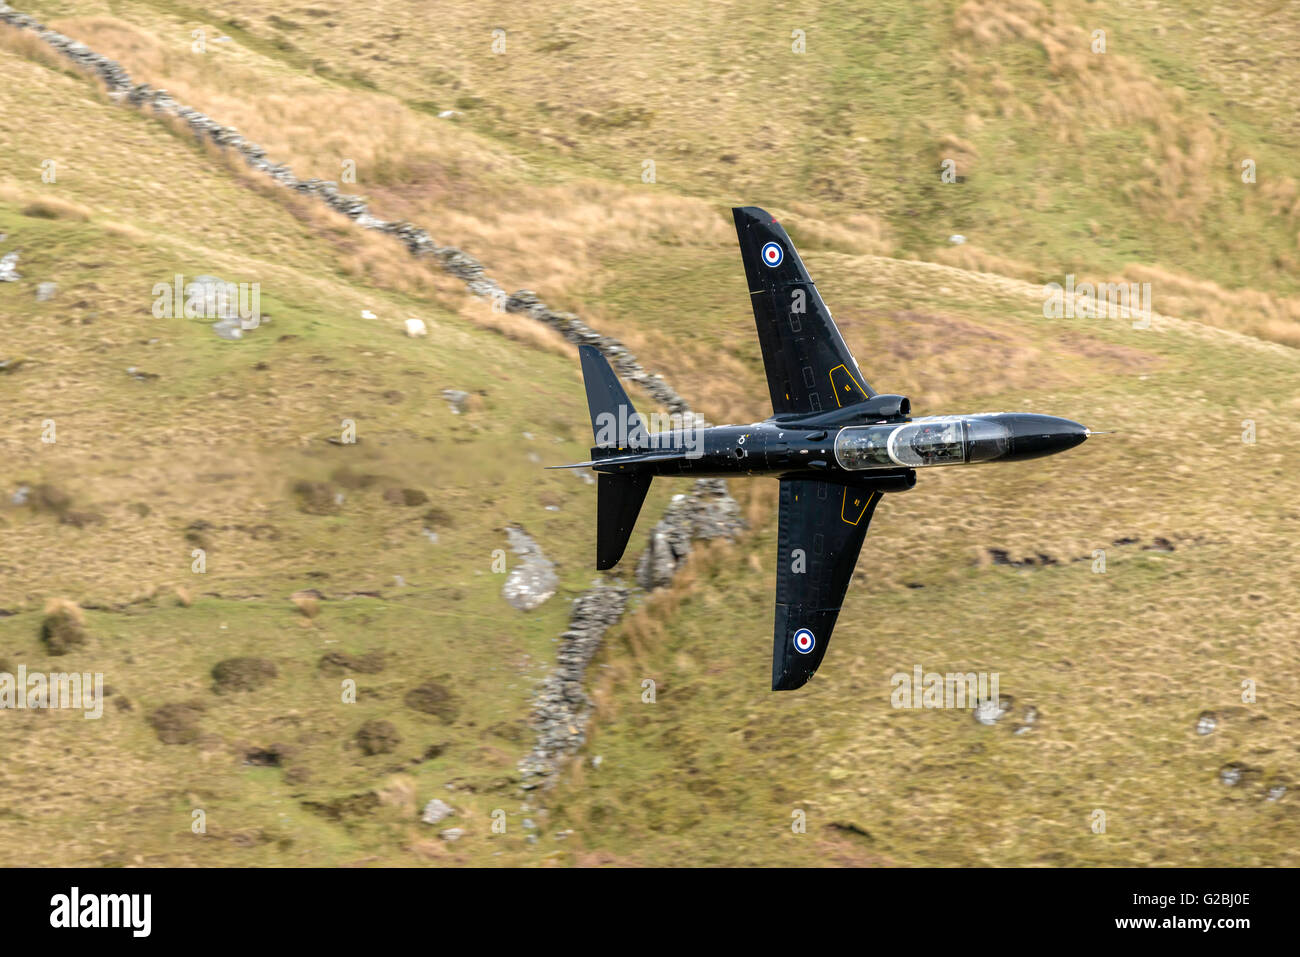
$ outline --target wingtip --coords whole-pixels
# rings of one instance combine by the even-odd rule
[[[796,690],[806,685],[812,675],[805,674],[797,674],[784,673],[773,676],[772,685],[772,691],[791,691]]]
[[[756,206],[732,207],[733,216],[738,224],[759,223],[770,224],[776,221],[766,210]]]

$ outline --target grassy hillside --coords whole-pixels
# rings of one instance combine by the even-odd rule
[[[585,457],[587,420],[570,348],[537,332],[531,346],[477,326],[465,293],[388,242],[274,196],[148,118],[105,104],[90,84],[6,53],[2,116],[13,170],[40,170],[44,155],[68,157],[54,185],[12,177],[0,205],[4,250],[19,248],[22,282],[4,285],[6,425],[3,432],[0,655],[33,671],[101,670],[113,692],[101,722],[70,713],[6,712],[5,847],[38,833],[60,860],[341,863],[378,852],[381,861],[425,837],[407,805],[460,787],[456,802],[468,816],[518,810],[518,797],[472,795],[513,772],[527,742],[528,691],[550,667],[570,598],[590,583],[589,487],[571,472],[540,472],[539,464]],[[264,324],[237,343],[221,341],[202,320],[154,319],[152,286],[178,274],[261,282]],[[518,523],[541,540],[560,572],[560,594],[534,613],[517,612],[502,600],[492,552],[507,548],[506,523]],[[45,601],[61,595],[87,607],[86,645],[65,656],[50,657],[39,639]],[[237,655],[270,660],[279,677],[260,692],[215,696],[212,666]],[[368,813],[384,836],[368,838],[307,805],[331,806],[378,787],[393,789],[393,804]],[[165,704],[201,704],[195,738],[183,746],[162,743],[147,719]],[[432,677],[454,690],[454,722],[407,708],[403,696]],[[393,721],[402,741],[391,753],[363,756],[352,739],[366,720]],[[382,671],[320,667],[323,655],[383,653]],[[21,135],[22,118],[52,95],[59,98],[38,142]],[[323,594],[315,618],[302,614],[289,597],[308,588]],[[371,283],[353,260],[389,267],[399,282]],[[190,835],[191,807],[207,810],[209,840]],[[400,329],[410,315],[428,323],[428,339],[406,339]],[[360,680],[357,705],[340,703],[344,672]],[[454,415],[442,389],[470,392],[466,413]],[[53,300],[36,303],[36,282],[58,282]],[[345,420],[355,423],[357,444],[337,446]],[[206,552],[206,573],[192,573],[194,548]],[[41,442],[46,421],[54,420],[54,443]]]
[[[0,255],[19,248],[19,283],[0,283],[6,415],[0,445],[0,659],[33,670],[102,670],[113,691],[101,722],[72,713],[4,712],[0,845],[38,842],[61,862],[131,864],[1297,864],[1297,534],[1300,448],[1300,188],[1298,184],[1294,5],[932,0],[857,4],[570,5],[335,3],[68,1],[19,5],[180,100],[234,126],[300,175],[339,180],[346,160],[376,214],[409,220],[480,258],[507,289],[526,287],[625,343],[712,421],[750,421],[770,413],[727,207],[757,202],[782,216],[873,385],[911,395],[918,413],[1004,409],[1055,413],[1118,432],[1043,463],[934,474],[879,508],[822,673],[799,694],[768,693],[776,483],[731,483],[752,529],[739,543],[699,549],[675,585],[646,599],[609,638],[588,682],[599,706],[584,749],[553,792],[524,806],[514,767],[530,746],[529,693],[549,668],[573,598],[590,584],[595,494],[579,475],[540,467],[585,458],[587,425],[574,353],[560,338],[517,316],[499,316],[430,264],[242,168],[172,125],[117,104],[27,35],[0,33]],[[178,273],[260,283],[267,324],[230,343],[197,320],[153,318],[153,286]],[[1012,709],[992,727],[963,712],[891,709],[890,674],[997,670]],[[1150,282],[1157,321],[1145,331],[1120,320],[1043,318],[1041,284],[1069,275]],[[528,614],[507,605],[491,562],[519,522],[558,564],[558,595]],[[52,657],[40,637],[46,602],[58,597],[85,608],[86,644]],[[254,691],[228,690],[211,669],[239,656],[272,663],[276,676]],[[456,807],[454,844],[417,818],[434,796]],[[366,755],[356,736],[368,722],[390,722],[393,749]],[[634,548],[677,487],[661,482],[647,503]],[[442,390],[470,392],[465,414],[454,414]],[[344,676],[358,678],[357,704],[339,700]],[[406,317],[426,322],[428,338],[403,337]],[[1214,734],[1195,734],[1201,713],[1217,715]],[[190,832],[194,809],[207,813],[207,835]],[[336,444],[346,420],[360,443]]]
[[[585,256],[620,240],[608,190],[592,195],[588,176],[616,186],[624,203],[644,192],[643,163],[654,161],[657,190],[717,204],[762,199],[798,225],[806,219],[844,249],[950,261],[1045,281],[1070,272],[1150,280],[1164,308],[1292,342],[1299,341],[1300,187],[1291,154],[1297,122],[1282,92],[1300,81],[1285,42],[1300,26],[1294,6],[1274,0],[1213,4],[998,0],[815,4],[795,10],[776,4],[659,4],[649,11],[614,5],[441,3],[435,16],[408,0],[358,7],[324,1],[291,8],[255,0],[210,9],[158,2],[44,4],[41,11],[195,105],[231,122],[311,174],[335,178],[341,157],[357,159],[360,183],[432,227],[453,226],[496,262],[513,253],[545,267],[557,289],[584,272]],[[694,204],[675,208],[671,232],[696,229],[705,212]],[[191,29],[232,38],[197,56],[188,50]],[[959,183],[940,182],[943,161],[952,160]],[[1255,161],[1255,183],[1243,184],[1241,162]],[[946,247],[953,232],[969,238],[959,250]],[[1097,29],[1105,32],[1105,52],[1092,53]],[[541,204],[551,212],[543,222],[527,212]],[[639,219],[648,225],[669,212],[662,208]],[[791,52],[800,30],[805,53]]]

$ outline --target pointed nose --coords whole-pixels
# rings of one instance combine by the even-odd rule
[[[1018,460],[1035,458],[1057,453],[1075,447],[1086,440],[1089,430],[1081,424],[1064,418],[1043,415],[1015,414],[1007,424],[1010,430],[1010,449],[1005,458]]]

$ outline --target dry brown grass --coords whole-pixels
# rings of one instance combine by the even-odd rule
[[[30,31],[18,29],[7,24],[0,24],[0,49],[68,75],[80,78],[85,77],[73,67],[69,60],[56,52],[38,36]]]
[[[84,612],[78,604],[69,599],[58,597],[48,599],[43,612],[47,616],[60,616],[82,628],[85,624]]]
[[[31,217],[50,219],[58,219],[74,221],[87,221],[90,217],[90,210],[79,204],[53,197],[42,197],[26,205],[22,210],[23,215]]]
[[[725,243],[732,239],[730,225],[707,203],[650,187],[637,188],[581,179],[559,185],[540,187],[514,183],[509,204],[487,195],[470,211],[446,207],[420,182],[402,190],[375,189],[376,206],[388,216],[405,218],[426,226],[437,240],[451,242],[473,253],[508,290],[528,287],[554,306],[577,293],[600,294],[609,263],[617,258],[643,255],[648,243],[679,242],[683,235],[697,241]]]
[[[1051,10],[1036,0],[969,0],[956,11],[953,24],[957,35],[970,41],[980,58],[966,57],[959,64],[967,74],[978,76],[992,94],[987,107],[1005,117],[1022,115],[1028,120],[1046,121],[1055,140],[1084,150],[1098,131],[1135,126],[1148,128],[1144,179],[1130,185],[1130,197],[1147,213],[1190,225],[1199,221],[1215,193],[1215,172],[1230,160],[1227,143],[1206,117],[1189,109],[1184,91],[1158,83],[1140,64],[1118,52],[1115,36],[1108,36],[1106,53],[1093,53],[1091,33],[1073,22],[1070,9]],[[1043,91],[1032,103],[1020,100],[996,62],[988,62],[989,51],[1014,40],[1038,44],[1047,55],[1050,74],[1066,85]]]
[[[1015,38],[1031,40],[1039,36],[1047,10],[1036,0],[968,0],[957,9],[954,19],[954,26],[958,35],[968,35],[981,45],[992,45]]]
[[[389,778],[375,790],[382,805],[396,809],[406,818],[414,818],[418,813],[418,787],[414,779],[409,774],[395,774]]]
[[[577,348],[554,329],[543,325],[526,315],[518,313],[498,312],[488,300],[474,299],[465,299],[457,312],[459,316],[484,328],[490,329],[517,343],[552,353],[573,360],[577,360]]]
[[[802,248],[809,249],[821,246],[853,254],[889,254],[893,251],[894,239],[891,227],[884,219],[865,212],[853,212],[829,220],[815,207],[804,204],[792,204],[788,215],[779,208],[771,210],[776,218],[797,236]]]
[[[116,222],[104,223],[103,228],[106,233],[125,239],[137,244],[145,244],[148,240],[148,235],[142,230],[128,223]]]
[[[70,17],[55,21],[56,28],[121,63],[133,77],[165,89],[178,100],[240,130],[243,135],[267,148],[279,160],[288,162],[300,176],[339,180],[345,159],[356,164],[359,188],[417,179],[416,171],[434,166],[455,168],[518,167],[517,161],[489,143],[459,134],[446,122],[411,110],[387,95],[326,87],[313,79],[280,72],[274,90],[267,91],[258,70],[248,68],[260,58],[236,45],[208,43],[206,54],[193,54],[185,41],[170,44],[124,20],[109,16]]]
[[[0,184],[0,202],[10,203],[20,207],[22,214],[29,217],[54,220],[85,221],[90,218],[91,212],[88,208],[75,202],[30,188],[25,188],[12,184]],[[52,185],[45,189],[58,188]]]
[[[1295,179],[1282,175],[1267,178],[1259,184],[1261,194],[1270,206],[1270,213],[1275,216],[1285,216],[1292,220],[1300,220],[1300,187]]]
[[[41,637],[49,654],[54,655],[64,655],[85,644],[86,640],[84,611],[74,602],[64,598],[52,598],[46,604],[41,629]]]
[[[1226,289],[1211,280],[1194,278],[1171,270],[1135,263],[1126,268],[1122,280],[1151,283],[1154,308],[1163,313],[1183,316],[1218,327],[1229,329],[1292,346],[1300,345],[1300,297],[1279,297],[1257,289]]]
[[[306,592],[300,592],[291,595],[291,601],[297,609],[305,618],[310,619],[317,617],[320,612],[320,604],[318,598],[313,594]]]
[[[973,243],[968,243],[960,245],[936,247],[930,255],[936,261],[959,268],[977,272],[1007,276],[1030,281],[1037,279],[1041,274],[1041,269],[1031,264],[1013,258],[988,251]]]

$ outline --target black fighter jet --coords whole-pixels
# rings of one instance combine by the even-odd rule
[[[774,415],[760,423],[702,428],[670,419],[665,430],[637,414],[609,364],[594,346],[579,347],[595,442],[590,461],[563,468],[589,467],[598,473],[597,569],[609,569],[620,561],[653,476],[773,475],[781,481],[772,688],[791,691],[807,683],[823,659],[871,518],[884,493],[906,491],[916,484],[916,468],[1036,458],[1072,448],[1093,433],[1075,421],[1037,414],[1005,413],[911,417],[908,397],[876,393],[864,378],[785,230],[764,209],[746,207],[733,209]]]

